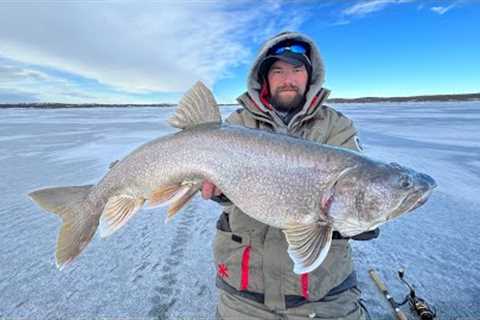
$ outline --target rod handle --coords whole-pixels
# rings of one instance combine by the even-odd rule
[[[370,276],[376,285],[389,301],[393,308],[396,316],[397,320],[408,320],[408,319],[404,313],[399,308],[396,304],[393,299],[388,292],[388,291],[385,285],[382,280],[381,280],[379,275],[374,269],[370,269],[368,272]]]
[[[396,308],[395,313],[398,320],[408,320],[408,318],[406,316],[400,309]]]
[[[378,274],[374,269],[370,269],[368,272],[370,276],[376,285],[382,292],[383,293],[387,292],[387,290],[384,284],[381,280]]]

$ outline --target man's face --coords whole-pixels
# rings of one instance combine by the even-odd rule
[[[277,60],[271,67],[268,73],[267,80],[269,85],[272,105],[280,111],[286,111],[297,108],[302,101],[306,90],[308,79],[308,73],[304,65],[299,66],[295,66],[281,60]]]

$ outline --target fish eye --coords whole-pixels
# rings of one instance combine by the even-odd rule
[[[405,189],[411,188],[413,186],[413,182],[410,176],[405,176],[401,178],[400,182],[400,186]]]

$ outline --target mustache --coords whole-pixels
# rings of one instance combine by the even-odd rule
[[[294,86],[284,86],[277,88],[276,92],[287,91],[293,91],[297,92],[299,91],[298,87]]]

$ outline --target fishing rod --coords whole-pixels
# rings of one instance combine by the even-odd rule
[[[370,276],[378,288],[385,297],[389,302],[395,313],[396,319],[399,320],[408,320],[408,319],[401,309],[399,308],[401,304],[398,304],[390,294],[386,286],[381,279],[379,275],[374,269],[370,269],[368,272]]]

